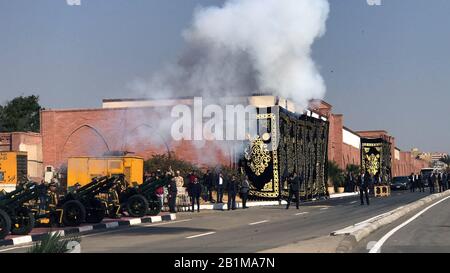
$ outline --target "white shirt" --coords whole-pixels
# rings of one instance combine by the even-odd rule
[[[223,183],[223,178],[221,177],[219,177],[219,185],[222,185]]]

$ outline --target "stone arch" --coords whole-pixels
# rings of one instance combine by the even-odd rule
[[[111,151],[108,143],[102,134],[94,127],[90,125],[86,124],[80,126],[72,131],[67,137],[62,147],[60,157],[61,162],[65,162],[68,157],[75,156],[101,156],[104,152]]]

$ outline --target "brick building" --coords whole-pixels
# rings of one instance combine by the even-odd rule
[[[43,164],[42,145],[42,138],[39,133],[25,132],[15,132],[11,133],[0,133],[0,152],[12,151],[21,152],[27,152],[27,158],[28,162],[27,166],[29,178],[36,181],[40,181],[43,176],[43,172],[44,168]]]
[[[202,165],[212,165],[221,164],[231,166],[237,162],[239,154],[239,149],[232,145],[218,145],[212,142],[205,141],[197,143],[189,141],[175,141],[168,134],[168,122],[157,122],[165,119],[169,116],[174,105],[181,104],[190,105],[194,104],[193,97],[169,100],[104,100],[101,109],[81,109],[43,110],[41,114],[41,125],[43,160],[45,165],[51,165],[57,168],[64,167],[68,157],[85,155],[92,156],[98,156],[105,152],[118,150],[135,152],[137,155],[148,158],[155,154],[173,152],[180,158]],[[344,115],[332,113],[332,105],[322,101],[312,101],[310,107],[304,113],[313,117],[329,121],[330,126],[328,152],[329,160],[335,161],[341,168],[345,168],[348,164],[360,165],[361,159],[360,151],[361,137],[382,137],[391,141],[393,176],[407,175],[413,172],[417,172],[428,164],[412,157],[410,152],[401,152],[395,145],[395,138],[384,131],[354,131],[344,126]],[[247,97],[222,98],[221,102],[225,104],[234,104],[253,105],[257,107],[267,107],[278,105],[292,112],[296,112],[296,106],[290,101],[274,96],[259,95]]]

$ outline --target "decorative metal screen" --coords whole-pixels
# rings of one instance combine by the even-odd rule
[[[251,183],[250,197],[254,199],[271,199],[276,200],[287,197],[288,193],[287,177],[294,172],[304,177],[304,182],[301,186],[301,199],[309,199],[326,194],[328,135],[328,122],[303,115],[298,115],[279,107],[266,108],[258,109],[257,121],[258,135],[251,136],[251,140],[247,143],[242,163]]]
[[[361,167],[363,171],[368,173],[373,176],[377,175],[381,175],[383,182],[387,182],[391,180],[391,147],[390,143],[381,138],[376,138],[372,139],[366,138],[361,138]]]

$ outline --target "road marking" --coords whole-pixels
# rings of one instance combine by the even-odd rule
[[[307,214],[310,212],[303,212],[294,214],[295,215],[297,215],[295,216]]]
[[[380,250],[384,243],[396,232],[413,221],[421,215],[436,205],[450,198],[450,196],[448,196],[427,207],[406,221],[396,227],[383,236],[370,250],[369,253],[379,253]]]
[[[0,250],[0,252],[4,252],[16,249],[27,248],[25,247],[30,247],[34,244],[26,244],[28,245],[13,247],[9,248]]]
[[[356,201],[351,201],[353,202],[349,202],[349,204],[354,204],[358,202]]]
[[[187,237],[186,238],[186,239],[190,239],[194,238],[201,237],[217,233],[215,232],[208,232],[206,233],[200,234]]]
[[[330,208],[327,207],[323,207],[325,208],[321,208],[320,210],[326,210]]]
[[[143,224],[128,226],[127,228],[131,227],[136,228],[141,228],[145,227],[158,226],[171,224],[176,223],[191,221],[193,219],[184,219],[186,220],[181,220],[166,222],[159,223]],[[124,230],[125,229],[115,229],[113,230],[95,233],[93,234],[89,234],[81,236],[83,238],[92,237],[94,236],[107,234],[120,232]]]
[[[262,221],[251,223],[247,224],[249,225],[255,225],[268,222],[268,220],[264,220]]]

